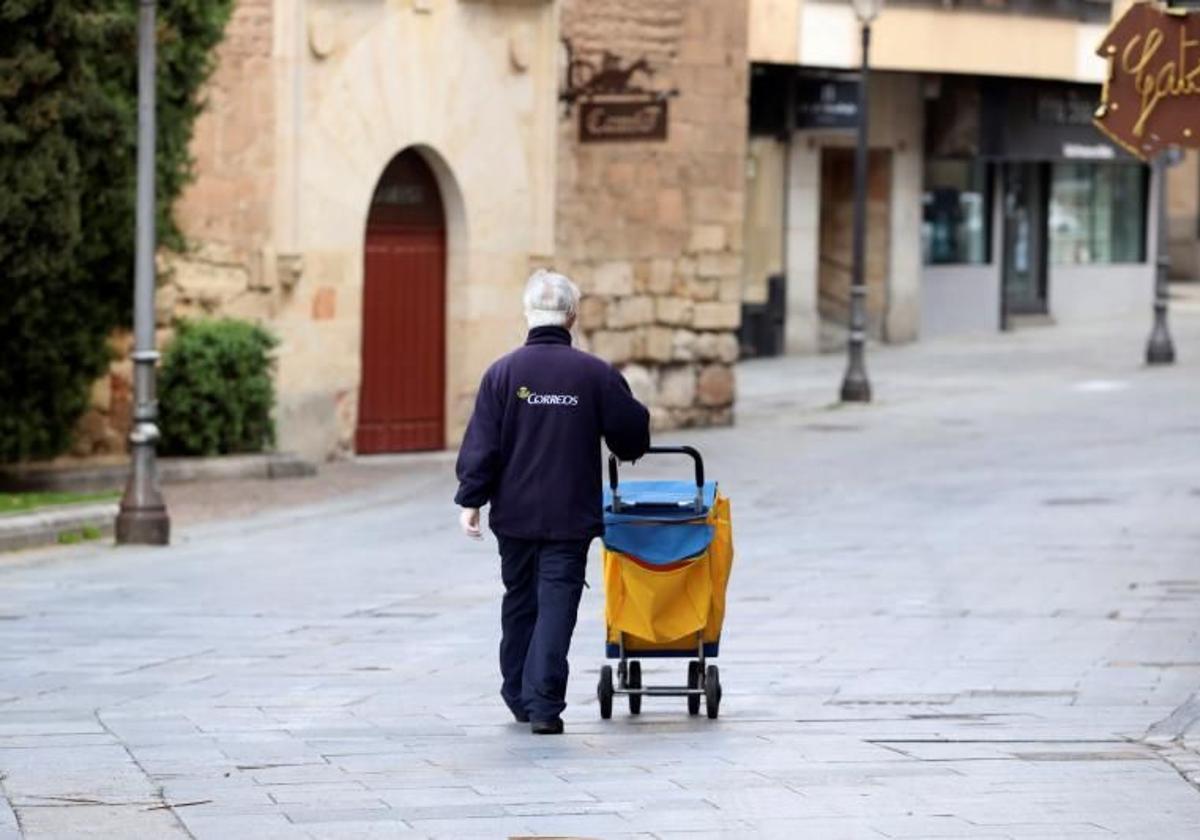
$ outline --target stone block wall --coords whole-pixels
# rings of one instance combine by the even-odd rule
[[[561,10],[561,29],[576,55],[599,65],[604,50],[619,56],[623,67],[644,56],[655,73],[631,80],[639,86],[678,93],[669,100],[668,140],[580,143],[577,111],[560,118],[555,267],[576,279],[585,295],[578,323],[585,347],[620,366],[638,397],[650,405],[656,429],[732,423],[742,288],[744,176],[747,129],[747,10],[744,0],[567,0]]]
[[[92,384],[89,407],[77,422],[67,455],[72,458],[87,458],[116,455],[126,452],[128,447],[127,437],[131,424],[133,409],[133,364],[130,357],[133,347],[133,333],[123,329],[114,331],[108,342],[113,359],[108,370]]]
[[[205,109],[196,122],[191,144],[195,177],[176,205],[176,216],[190,243],[186,253],[160,255],[160,287],[157,298],[159,326],[169,326],[176,318],[223,315],[258,320],[272,318],[291,279],[280,268],[272,247],[276,165],[277,94],[273,52],[275,0],[237,0],[216,55],[216,67],[204,91]]]
[[[186,253],[159,252],[158,261],[159,287],[156,294],[156,317],[159,327],[158,345],[161,350],[178,318],[227,315],[259,320],[270,318],[287,286],[290,265],[278,265],[269,248],[274,179],[275,122],[273,60],[273,0],[237,0],[216,55],[215,71],[204,89],[205,108],[196,121],[191,144],[195,177],[175,206],[176,218],[190,243]],[[70,456],[91,457],[125,453],[132,412],[132,336],[124,330],[114,332],[109,342],[113,357],[108,372],[93,384],[90,407],[76,425]]]

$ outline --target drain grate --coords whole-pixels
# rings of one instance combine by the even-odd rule
[[[829,423],[809,423],[803,425],[802,428],[810,431],[821,432],[853,432],[862,431],[863,427],[858,425]]]
[[[1047,506],[1096,506],[1113,504],[1115,500],[1111,498],[1098,496],[1092,497],[1064,497],[1050,498],[1043,501],[1043,504]]]
[[[1053,752],[1013,752],[1014,757],[1021,760],[1032,762],[1077,762],[1100,761],[1137,761],[1156,760],[1155,755],[1148,753],[1136,753],[1128,751],[1112,750],[1102,750],[1091,752],[1075,751]]]

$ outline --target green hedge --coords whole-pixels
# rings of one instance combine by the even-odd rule
[[[275,431],[272,415],[275,399],[272,375],[273,363],[271,352],[278,342],[262,327],[234,320],[185,322],[165,351],[160,373],[161,450],[164,454],[185,455],[210,455],[264,451],[274,445]]]
[[[55,456],[68,447],[74,425],[87,406],[90,386],[108,364],[107,336],[131,319],[136,169],[137,0],[0,0],[0,360],[0,463]],[[233,0],[175,0],[158,4],[158,108],[157,163],[158,233],[161,244],[178,247],[183,240],[172,221],[172,204],[192,175],[188,149],[194,121],[203,106],[197,94],[212,69],[213,55],[231,11]]]

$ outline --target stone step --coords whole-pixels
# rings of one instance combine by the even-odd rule
[[[50,507],[22,513],[0,516],[0,551],[9,551],[49,544],[59,540],[60,535],[81,533],[84,529],[94,529],[101,535],[111,535],[118,508],[117,502],[103,502]]]
[[[178,457],[158,459],[159,482],[166,484],[203,480],[265,479],[308,477],[317,474],[317,466],[293,453],[269,453],[191,458]],[[111,463],[70,466],[43,464],[10,466],[0,469],[0,492],[70,491],[85,492],[123,489],[129,473],[128,461]]]

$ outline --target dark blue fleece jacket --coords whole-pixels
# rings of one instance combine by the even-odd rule
[[[649,446],[649,411],[635,399],[622,375],[607,362],[571,347],[570,332],[557,326],[531,329],[525,346],[499,359],[485,372],[457,461],[458,490],[454,502],[465,507],[480,507],[490,502],[489,525],[496,534],[524,539],[567,540],[590,538],[603,534],[601,437],[611,451],[624,461],[640,458]]]

